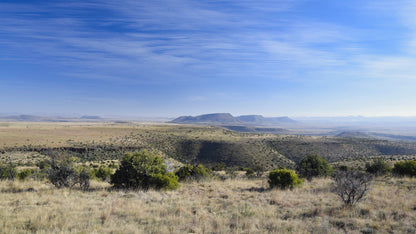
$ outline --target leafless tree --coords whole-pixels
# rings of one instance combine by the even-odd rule
[[[364,197],[368,191],[370,187],[370,183],[372,180],[372,176],[367,173],[356,170],[350,170],[346,171],[338,171],[333,175],[334,183],[331,191],[336,194],[341,198],[345,205],[353,205],[360,201]]]

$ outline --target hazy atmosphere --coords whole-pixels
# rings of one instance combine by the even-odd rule
[[[257,114],[268,116],[338,116],[353,115],[376,116],[403,116],[416,115],[415,69],[416,59],[416,5],[414,1],[373,0],[351,1],[326,0],[230,1],[165,0],[145,1],[120,0],[113,1],[11,1],[0,1],[0,114],[22,113],[29,114],[72,114],[138,116],[163,116],[170,117],[218,112],[228,112],[234,115]]]

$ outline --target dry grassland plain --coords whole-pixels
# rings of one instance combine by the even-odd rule
[[[92,181],[89,191],[82,191],[76,188],[57,189],[46,180],[0,181],[0,233],[416,233],[416,180],[411,178],[399,178],[381,177],[374,180],[366,198],[356,206],[345,208],[337,196],[330,192],[332,180],[328,178],[305,181],[302,187],[291,190],[269,190],[266,177],[255,179],[210,179],[205,181],[181,183],[179,189],[172,191],[133,191],[113,190],[107,182]],[[30,145],[49,147],[65,147],[81,142],[118,143],[131,140],[124,137],[143,132],[150,131],[159,133],[155,136],[169,135],[173,138],[180,136],[185,132],[195,138],[214,139],[268,138],[274,136],[235,134],[208,127],[194,128],[176,126],[172,132],[172,125],[92,123],[0,123],[0,147],[18,147]],[[7,157],[19,157],[22,162],[30,154],[13,152]],[[130,144],[141,143],[139,139]]]
[[[354,207],[344,207],[338,197],[329,191],[331,179],[317,179],[306,183],[300,188],[292,190],[267,190],[265,180],[235,179],[231,180],[182,183],[179,189],[175,191],[117,191],[109,189],[106,183],[93,182],[90,192],[73,189],[57,189],[46,183],[35,181],[6,181],[0,182],[0,228],[2,233],[49,233],[53,232],[74,233],[416,233],[416,181],[412,179],[388,179],[375,180],[366,199]]]

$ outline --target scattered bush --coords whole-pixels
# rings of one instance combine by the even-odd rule
[[[372,177],[370,174],[356,170],[348,170],[346,171],[337,171],[333,176],[334,182],[332,186],[331,191],[339,196],[342,200],[345,205],[353,205],[360,201],[365,196],[369,189],[370,184]]]
[[[198,181],[209,176],[211,173],[211,171],[207,168],[206,168],[202,165],[200,164],[196,166],[189,165],[185,165],[178,169],[175,173],[175,174],[179,179],[180,180],[196,180]]]
[[[77,182],[82,190],[87,190],[90,186],[90,178],[89,171],[86,169],[84,169],[79,172],[78,171],[77,178]]]
[[[259,164],[255,165],[253,169],[255,172],[257,177],[261,177],[263,174],[265,170],[265,167],[262,165]]]
[[[366,163],[366,171],[369,173],[374,174],[378,176],[383,175],[385,175],[391,172],[392,171],[392,167],[387,163],[381,159],[377,159],[372,162],[374,163]]]
[[[289,188],[292,189],[297,186],[299,186],[302,184],[302,180],[298,178],[298,176],[295,172],[295,171],[284,168],[282,169],[276,169],[269,172],[268,177],[268,182],[270,186],[270,188],[274,188],[276,187],[281,189],[285,189]]]
[[[236,166],[232,166],[234,167],[227,167],[225,170],[227,176],[232,179],[236,178],[238,175],[238,169],[240,169]]]
[[[108,181],[111,177],[112,173],[113,175],[113,170],[106,166],[102,165],[98,168],[94,168],[90,171],[90,175],[92,178],[96,178],[102,181]]]
[[[226,165],[223,163],[215,163],[211,168],[212,171],[225,171]]]
[[[340,165],[339,167],[338,165],[338,170],[341,171],[347,171],[351,169],[346,165]]]
[[[298,170],[300,176],[307,179],[307,180],[311,180],[314,177],[323,177],[331,175],[333,171],[333,170],[327,161],[320,156],[312,154],[309,154],[309,155],[301,160],[297,165],[297,172]]]
[[[47,177],[52,184],[58,188],[67,187],[72,187],[76,182],[77,174],[70,160],[66,160],[59,162],[55,161],[57,160],[52,160],[50,167],[47,170]]]
[[[399,176],[409,176],[413,177],[416,176],[416,160],[409,160],[407,161],[401,161],[394,164],[393,173]]]
[[[134,189],[138,188],[146,190],[150,188],[159,189],[175,189],[179,186],[177,177],[172,173],[167,173],[166,167],[163,163],[161,158],[146,151],[141,151],[133,154],[127,153],[120,162],[120,166],[111,178],[111,183],[117,188],[121,188]]]
[[[24,169],[20,170],[17,174],[17,178],[20,180],[24,180],[27,179],[30,175],[34,174],[35,170],[33,169]]]
[[[57,159],[52,159],[50,166],[47,170],[47,177],[52,184],[59,188],[68,187],[72,187],[78,183],[82,189],[89,189],[89,175],[87,170],[83,168],[79,168],[77,171],[73,164],[73,158],[67,158],[60,161],[55,160]]]
[[[251,168],[242,168],[243,171],[245,171],[245,174],[247,178],[252,179],[250,178],[254,178],[256,177],[255,170]]]
[[[6,179],[13,180],[15,178],[17,174],[16,167],[13,163],[5,164],[0,163],[0,180],[4,180]]]

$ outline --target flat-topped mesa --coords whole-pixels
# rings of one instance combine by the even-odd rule
[[[193,124],[205,124],[224,125],[228,125],[232,124],[237,125],[272,125],[281,124],[296,123],[296,121],[287,117],[264,117],[261,115],[244,115],[235,117],[228,113],[215,113],[211,114],[207,114],[196,116],[182,116],[170,121],[170,123]]]
[[[244,123],[231,115],[232,114],[226,113],[214,113],[212,114],[208,114],[196,116],[195,117],[191,116],[181,116],[169,122],[172,123],[186,123],[190,124],[194,123],[205,124],[242,124]]]

